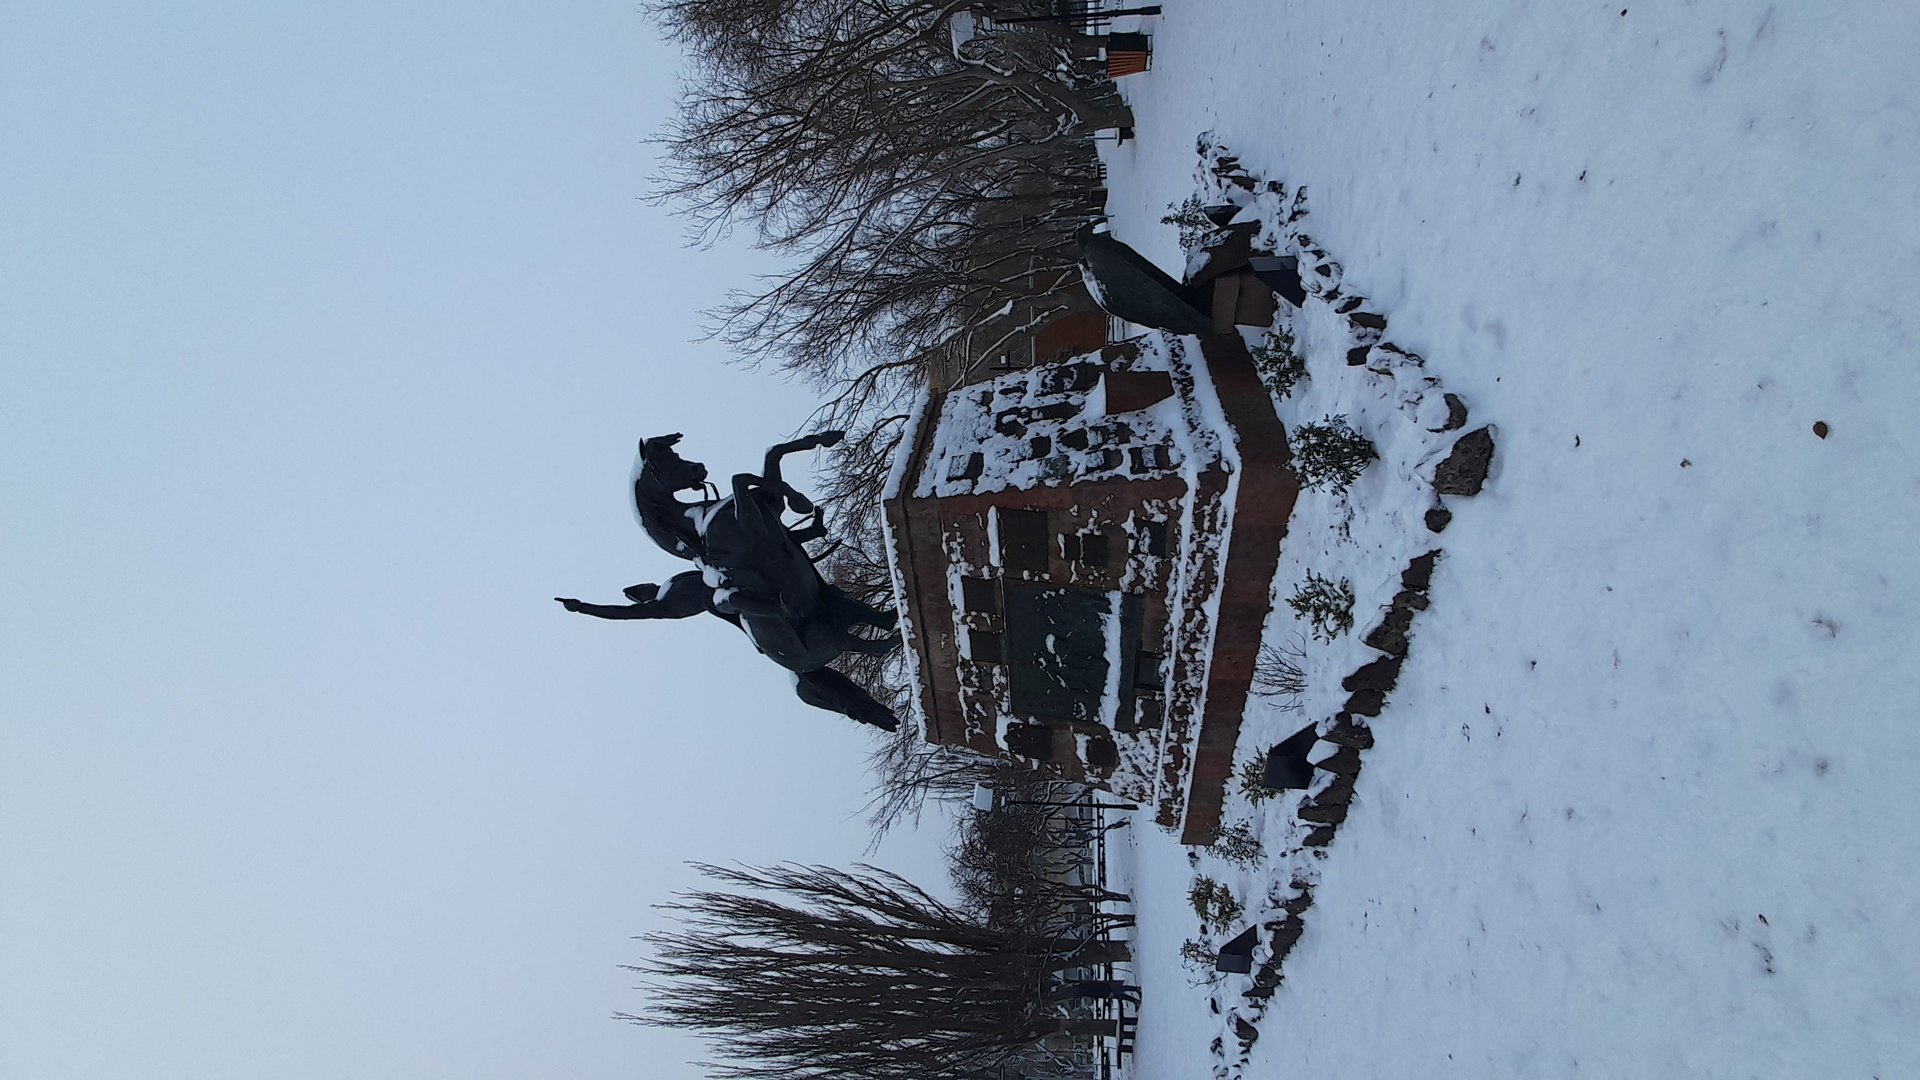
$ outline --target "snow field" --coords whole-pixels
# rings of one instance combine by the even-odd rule
[[[1910,554],[1920,517],[1920,388],[1906,307],[1920,285],[1920,131],[1904,58],[1920,53],[1920,14],[1877,5],[1835,4],[1815,13],[1741,2],[1651,8],[1493,3],[1427,9],[1215,1],[1166,4],[1150,73],[1126,79],[1139,137],[1109,155],[1116,234],[1169,268],[1181,265],[1165,212],[1193,191],[1193,136],[1208,130],[1256,175],[1309,189],[1311,232],[1407,348],[1499,434],[1493,474],[1481,496],[1458,500],[1406,667],[1375,728],[1351,814],[1326,855],[1306,927],[1244,1067],[1244,1075],[1902,1076],[1920,1072],[1920,920],[1916,919],[1920,666],[1909,661],[1920,575]],[[1327,537],[1331,499],[1304,497],[1283,557],[1272,632],[1297,626],[1281,602],[1304,569],[1355,583],[1355,631],[1315,658],[1303,722],[1326,715],[1339,676],[1373,653],[1358,644],[1399,568],[1367,521],[1419,521],[1394,484],[1420,457],[1360,417],[1379,416],[1379,378],[1323,359],[1316,347],[1289,421],[1348,411],[1384,455],[1354,487],[1352,543]],[[1146,999],[1134,1076],[1242,1070],[1207,1051],[1226,1027],[1176,956],[1198,926],[1184,895],[1195,871],[1177,845],[1142,821],[1132,871]],[[1242,755],[1296,719],[1257,702],[1243,735]],[[1259,883],[1202,857],[1202,872],[1252,891]],[[1304,344],[1323,332],[1313,300],[1295,324]]]

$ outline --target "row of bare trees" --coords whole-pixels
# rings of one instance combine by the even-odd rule
[[[958,820],[956,842],[948,849],[950,875],[964,907],[977,912],[990,925],[1019,926],[1036,935],[1096,935],[1133,922],[1130,913],[1109,911],[1105,904],[1125,905],[1128,897],[1105,888],[1099,854],[1100,840],[1115,825],[1092,808],[1093,792],[1081,783],[1051,779],[1047,774],[1001,762],[997,802],[992,810],[967,814]]]
[[[931,381],[950,381],[997,352],[998,341],[1068,310],[1066,283],[1078,280],[1076,232],[1103,212],[1101,168],[1091,142],[1096,131],[1132,123],[1088,38],[1049,22],[1015,21],[1046,13],[1047,0],[655,0],[653,14],[687,55],[689,67],[677,117],[664,137],[668,167],[656,196],[686,214],[703,241],[747,227],[761,246],[794,257],[796,266],[757,292],[736,295],[718,314],[718,332],[744,356],[801,376],[825,393],[822,422],[853,433],[838,455],[837,507],[855,519],[874,501],[910,395]]]
[[[913,399],[927,385],[950,385],[998,355],[1004,342],[1079,305],[1076,233],[1103,213],[1104,194],[1093,134],[1132,123],[1090,40],[1044,19],[1051,0],[653,0],[650,11],[688,58],[678,115],[663,138],[668,166],[657,197],[686,213],[700,242],[743,229],[794,267],[716,311],[716,332],[746,358],[800,377],[824,395],[818,422],[847,431],[819,491],[840,542],[822,566],[842,589],[869,601],[891,592],[877,499]],[[742,1078],[976,1080],[1049,1055],[1054,1037],[1109,1032],[1077,999],[1106,992],[1087,973],[1127,955],[1105,932],[1123,923],[1089,863],[1098,821],[1037,803],[1058,801],[1059,790],[1033,773],[962,750],[927,746],[908,730],[876,751],[875,834],[988,782],[1010,797],[988,813],[965,813],[950,856],[958,903],[948,905],[901,878],[875,869],[700,867],[716,884],[672,903],[680,929],[652,936],[655,1003],[639,1020],[707,1032],[725,1060],[716,1075]],[[845,671],[896,710],[907,705],[898,659],[846,657]]]

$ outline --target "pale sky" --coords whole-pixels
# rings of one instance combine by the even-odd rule
[[[622,492],[637,437],[677,430],[719,476],[748,468],[811,407],[805,388],[724,366],[720,347],[697,343],[701,310],[767,267],[746,253],[684,250],[679,223],[643,200],[677,62],[628,0],[501,2],[0,3],[0,796],[0,1076],[7,1080],[694,1077],[698,1043],[609,1019],[644,1004],[628,971],[658,903],[693,880],[684,860],[854,862],[864,848],[864,729],[793,700],[786,677],[722,622],[608,623],[562,612],[553,595],[617,602],[621,586],[682,570],[634,526]],[[876,861],[941,885],[933,827],[890,843]]]

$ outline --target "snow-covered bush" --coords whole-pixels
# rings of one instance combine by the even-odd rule
[[[1305,654],[1303,644],[1297,641],[1282,645],[1262,644],[1256,659],[1251,680],[1251,689],[1256,695],[1283,699],[1278,706],[1287,711],[1298,711],[1301,707],[1300,697],[1306,689],[1307,682],[1304,670]]]
[[[1322,422],[1298,425],[1291,434],[1293,466],[1304,488],[1327,488],[1342,494],[1378,456],[1373,444],[1353,429],[1343,414],[1324,417]]]
[[[1305,361],[1296,350],[1295,338],[1284,329],[1275,329],[1268,332],[1261,344],[1250,347],[1249,353],[1260,376],[1277,397],[1286,398],[1300,379],[1308,377]]]
[[[1179,951],[1183,963],[1189,967],[1208,973],[1213,972],[1218,953],[1203,941],[1190,938],[1182,942]]]
[[[1243,912],[1242,906],[1226,886],[1206,876],[1201,876],[1194,881],[1189,893],[1189,900],[1194,910],[1205,926],[1223,929],[1238,920]]]
[[[1257,805],[1279,794],[1281,790],[1267,787],[1265,783],[1265,764],[1263,759],[1256,758],[1244,764],[1240,770],[1239,777],[1242,793],[1250,803]]]
[[[1180,243],[1183,250],[1190,251],[1203,245],[1220,228],[1203,212],[1203,204],[1198,195],[1190,195],[1182,204],[1168,204],[1169,213],[1161,218],[1162,224],[1172,225],[1178,230]]]
[[[1338,583],[1309,571],[1305,581],[1287,601],[1298,617],[1307,620],[1314,637],[1329,643],[1352,628],[1354,622],[1352,612],[1355,596],[1350,580],[1343,578]]]
[[[1253,834],[1249,825],[1244,821],[1235,823],[1221,830],[1209,846],[1210,853],[1231,863],[1246,865],[1259,861],[1263,854],[1262,844]]]
[[[1179,948],[1181,962],[1193,975],[1187,980],[1190,987],[1199,988],[1219,983],[1226,977],[1216,969],[1218,952],[1203,939],[1190,938],[1183,941]]]

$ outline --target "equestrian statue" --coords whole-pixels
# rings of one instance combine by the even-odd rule
[[[673,448],[682,437],[679,433],[642,440],[632,475],[633,508],[642,527],[663,550],[694,563],[697,568],[672,577],[664,586],[647,583],[626,588],[629,605],[598,605],[571,598],[556,598],[567,610],[606,619],[677,619],[710,612],[741,628],[758,651],[794,674],[797,695],[806,703],[888,730],[897,729],[897,718],[850,679],[826,665],[846,651],[880,656],[898,647],[897,612],[877,610],[850,597],[822,578],[803,545],[826,536],[821,509],[781,480],[780,461],[786,454],[836,444],[844,433],[828,431],[768,448],[761,474],[735,474],[731,494],[720,496],[707,482],[706,465],[681,458]],[[889,633],[878,639],[862,638],[851,630],[864,624]],[[782,515],[789,510],[812,518],[790,528]],[[704,496],[689,502],[679,497],[686,490]]]

